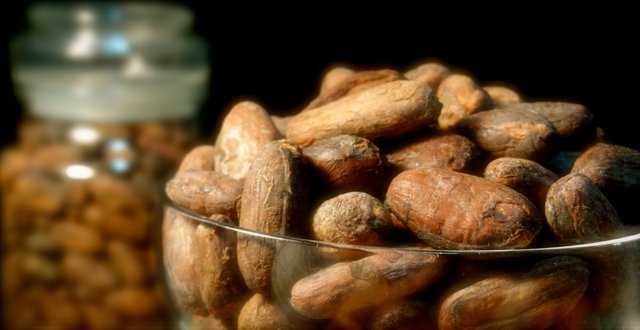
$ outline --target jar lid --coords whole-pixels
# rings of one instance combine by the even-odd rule
[[[32,27],[12,42],[12,74],[16,93],[29,113],[37,118],[64,120],[101,121],[134,121],[185,118],[194,117],[206,93],[209,72],[206,43],[187,31],[192,21],[191,12],[179,5],[147,3],[124,3],[93,2],[89,3],[40,3],[29,9],[29,17]]]
[[[62,120],[73,120],[108,122],[113,121],[137,121],[184,118],[193,118],[197,113],[198,107],[206,95],[205,87],[208,76],[208,69],[176,70],[162,70],[138,76],[124,72],[114,72],[110,70],[94,70],[90,71],[62,69],[32,69],[13,72],[16,85],[23,87],[16,91],[29,113],[38,118]]]
[[[76,29],[80,27],[92,26],[97,27],[101,30],[119,31],[125,34],[130,38],[142,38],[162,35],[181,34],[189,30],[193,22],[193,16],[191,11],[181,5],[173,3],[127,2],[107,2],[44,2],[35,4],[29,8],[27,15],[29,21],[33,28],[49,34]]]

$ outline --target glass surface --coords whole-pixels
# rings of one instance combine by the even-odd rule
[[[197,135],[192,122],[162,121],[134,123],[103,123],[36,121],[20,122],[18,142],[4,149],[0,158],[0,201],[2,208],[2,274],[3,286],[2,309],[3,329],[166,329],[169,306],[158,265],[158,228],[155,224],[162,210],[159,191],[167,175],[173,171],[185,153],[196,141]]]
[[[24,115],[19,125],[15,144],[3,149],[0,161],[0,199],[2,215],[2,329],[167,329],[169,304],[162,283],[157,252],[159,230],[156,222],[163,210],[159,192],[168,175],[174,172],[187,151],[194,147],[200,136],[196,115],[205,94],[208,71],[206,44],[190,31],[193,15],[183,6],[160,3],[70,2],[35,3],[28,11],[30,26],[13,40],[11,46],[11,65],[13,82]]]
[[[204,270],[185,281],[180,272],[183,262],[203,263],[220,266],[220,258],[234,258],[243,245],[237,243],[242,239],[268,248],[273,258],[269,289],[262,304],[277,306],[277,312],[263,312],[270,309],[263,306],[261,319],[281,319],[282,328],[328,329],[354,329],[415,327],[421,329],[447,328],[447,320],[454,318],[444,310],[464,316],[458,326],[501,328],[519,327],[525,328],[578,329],[592,328],[605,329],[638,328],[640,324],[640,281],[637,275],[640,268],[640,230],[628,227],[627,236],[591,243],[506,250],[436,250],[413,244],[393,246],[357,246],[261,233],[241,228],[234,224],[209,219],[166,200],[163,230],[164,266],[171,298],[183,329],[206,329],[214,326],[239,327],[247,318],[246,306],[255,299],[255,293],[245,287],[228,300],[237,307],[219,314],[214,308],[202,310],[184,303],[184,293],[189,290],[220,290],[219,294],[226,294],[214,282],[220,278]],[[171,244],[176,240],[177,227],[183,229],[182,243],[195,249],[202,249],[192,233],[207,229],[212,237],[209,258],[190,260],[189,247],[181,251],[182,260],[176,264]],[[465,294],[454,303],[443,301],[466,288]],[[220,253],[219,246],[227,246],[232,252]],[[496,286],[482,292],[481,283]],[[243,277],[242,272],[236,272],[230,277]],[[565,263],[573,266],[552,266]]]

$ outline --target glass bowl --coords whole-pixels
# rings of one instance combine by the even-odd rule
[[[391,247],[340,244],[293,237],[266,234],[241,228],[222,217],[206,218],[167,200],[163,228],[163,265],[172,302],[175,308],[177,326],[182,329],[276,328],[287,329],[445,329],[467,328],[600,329],[640,328],[640,285],[638,275],[640,268],[640,230],[627,227],[627,236],[591,243],[506,250],[435,250],[400,235],[395,240],[408,243]],[[239,257],[260,260],[255,271],[238,271]],[[251,245],[262,247],[262,252],[248,255],[239,250]],[[246,286],[255,287],[256,280],[264,284],[253,291]]]

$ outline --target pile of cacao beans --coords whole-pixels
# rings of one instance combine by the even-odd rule
[[[431,61],[402,72],[393,69],[361,70],[335,66],[324,73],[317,94],[304,108],[288,116],[276,116],[254,101],[238,101],[225,115],[212,143],[198,146],[185,156],[177,172],[164,188],[170,201],[163,222],[163,260],[172,300],[185,322],[198,329],[572,329],[640,326],[637,242],[585,249],[543,250],[547,247],[593,243],[633,235],[640,213],[634,203],[640,189],[640,151],[610,142],[586,106],[563,102],[528,102],[509,86],[481,86],[473,77]],[[317,244],[302,240],[282,240],[234,230],[239,228],[280,237],[310,239]],[[526,253],[508,253],[533,248]]]
[[[162,202],[158,195],[162,185],[195,143],[196,137],[186,124],[175,122],[82,124],[57,121],[28,119],[20,123],[16,143],[3,150],[0,162],[0,198],[2,210],[2,325],[4,329],[155,329],[165,329],[170,305],[164,289],[159,258],[157,220],[162,215]]]

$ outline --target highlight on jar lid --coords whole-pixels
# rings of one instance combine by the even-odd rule
[[[184,118],[193,117],[206,94],[209,71],[207,44],[190,31],[194,16],[189,9],[178,4],[145,2],[141,3],[56,3],[52,2],[35,4],[28,10],[29,28],[13,39],[11,47],[12,75],[17,94],[31,114],[39,118],[94,121],[131,121]]]

